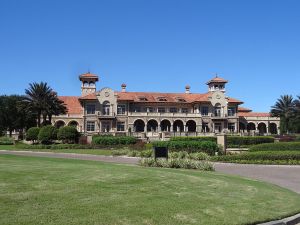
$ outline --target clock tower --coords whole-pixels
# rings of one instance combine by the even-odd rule
[[[82,82],[81,89],[81,96],[85,96],[89,94],[97,92],[96,91],[96,83],[98,80],[98,76],[89,72],[88,73],[82,74],[79,76],[79,80]]]
[[[221,91],[221,92],[225,93],[226,89],[225,88],[225,84],[229,82],[228,81],[224,79],[219,77],[216,75],[217,76],[206,83],[208,86],[209,92]]]

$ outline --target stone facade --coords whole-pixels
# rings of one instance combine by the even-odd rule
[[[133,135],[141,138],[154,139],[166,138],[172,136],[190,136],[213,135],[220,133],[232,133],[244,135],[251,135],[258,134],[262,135],[273,134],[277,134],[280,122],[279,118],[271,117],[269,113],[256,113],[240,106],[244,102],[227,96],[225,86],[227,81],[217,76],[208,82],[208,92],[203,94],[190,93],[190,86],[186,85],[184,93],[160,93],[138,92],[127,92],[125,83],[121,85],[121,91],[115,91],[109,88],[103,88],[96,92],[96,84],[99,76],[89,73],[78,76],[81,82],[81,97],[69,96],[62,96],[60,97],[65,103],[68,109],[68,115],[60,115],[53,118],[53,124],[58,127],[66,125],[75,125],[80,132],[89,135],[96,134]]]

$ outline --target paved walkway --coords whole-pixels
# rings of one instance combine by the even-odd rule
[[[243,164],[221,163],[214,163],[214,166],[217,172],[228,174],[237,175],[250,178],[264,181],[278,185],[287,188],[300,194],[300,166],[274,165],[257,165]],[[64,153],[41,152],[19,151],[12,151],[0,150],[0,154],[8,154],[26,156],[50,157],[55,158],[65,158],[98,161],[118,163],[133,164],[137,164],[140,158],[128,157],[115,157],[111,156],[91,155],[86,154]]]

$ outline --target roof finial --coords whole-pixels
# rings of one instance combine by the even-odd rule
[[[218,78],[218,73],[215,73],[216,78]]]

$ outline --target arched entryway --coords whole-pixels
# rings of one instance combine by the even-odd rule
[[[256,129],[256,127],[254,123],[251,122],[247,124],[247,131],[255,131]]]
[[[276,123],[270,123],[269,130],[270,128],[270,133],[273,134],[278,134],[278,130],[277,125]]]
[[[78,124],[79,125],[77,121],[70,121],[68,124],[68,126],[74,126],[72,127],[78,128]]]
[[[104,101],[102,105],[102,114],[105,115],[110,115],[110,102],[108,101]]]
[[[161,131],[170,131],[171,129],[171,122],[168,120],[162,120],[160,125],[161,127]]]
[[[65,122],[61,120],[55,122],[55,127],[57,128],[64,127],[65,126]]]
[[[259,123],[258,126],[258,130],[260,134],[264,134],[268,132],[267,131],[266,124],[264,123]]]
[[[156,120],[152,119],[148,121],[147,126],[147,130],[148,132],[152,131],[153,132],[157,132],[158,124],[158,122]]]
[[[173,127],[173,131],[176,132],[183,132],[184,130],[184,125],[182,121],[180,120],[176,120],[175,122],[174,120]]]
[[[134,131],[137,132],[144,132],[145,124],[143,120],[139,119],[135,121],[134,124]]]
[[[190,121],[187,121],[186,125],[186,129],[188,129],[185,131],[190,132],[196,132],[196,122],[192,120],[188,120]]]

